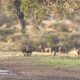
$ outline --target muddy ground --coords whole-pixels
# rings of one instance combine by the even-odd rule
[[[25,58],[21,57],[15,57],[9,58],[10,57],[3,59],[2,57],[0,60],[0,70],[8,70],[6,71],[0,72],[0,80],[80,80],[80,67],[79,69],[77,68],[66,68],[54,67],[50,65],[41,63],[38,59],[37,57],[37,59],[33,59],[30,57],[23,57]]]

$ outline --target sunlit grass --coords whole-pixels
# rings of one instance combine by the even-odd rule
[[[32,55],[32,56],[27,57],[29,56],[26,57],[22,56],[15,56],[11,57],[3,58],[0,59],[0,66],[2,63],[2,65],[6,64],[4,65],[15,65],[22,66],[23,65],[24,66],[29,65],[33,65],[33,66],[37,65],[44,66],[49,66],[59,68],[79,68],[80,66],[80,59],[69,57],[53,56],[36,56]]]
[[[44,64],[53,66],[58,67],[79,67],[80,65],[80,59],[73,58],[69,57],[58,57],[60,56],[56,57],[48,57],[50,56],[44,57],[42,55],[41,59],[39,56],[40,62],[42,62]]]
[[[62,67],[69,68],[77,68],[75,67],[79,68],[80,66],[80,59],[68,57],[63,57],[55,56],[57,57],[47,56],[34,56],[27,58],[30,59],[33,61],[35,61],[35,64],[38,65],[45,65],[50,66],[64,68]],[[37,62],[37,63],[36,64],[36,62]]]

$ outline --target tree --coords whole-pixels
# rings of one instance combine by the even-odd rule
[[[57,19],[68,18],[72,18],[73,20],[73,17],[76,13],[77,15],[77,12],[80,8],[80,0],[0,0],[0,12],[7,12],[9,15],[11,11],[12,12],[14,13],[14,11],[16,15],[17,13],[17,16],[21,24],[22,28],[25,28],[25,21],[26,19],[26,22],[29,17],[33,19],[33,21],[32,19],[33,24],[37,23],[37,25],[43,20],[46,15],[50,15],[50,13],[54,14],[55,15]]]
[[[13,4],[17,15],[19,21],[21,25],[22,29],[25,29],[25,25],[24,14],[21,10],[20,8],[21,4],[21,0],[14,0]]]

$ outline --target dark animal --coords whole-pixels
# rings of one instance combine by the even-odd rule
[[[50,47],[52,48],[51,51],[54,51],[53,57],[54,55],[55,57],[57,52],[61,54],[62,53],[67,53],[68,55],[68,51],[69,51],[67,47],[55,46],[54,47]]]
[[[21,50],[20,48],[21,52],[23,52],[24,56],[30,56],[34,50],[32,46],[28,45],[25,45],[21,46]]]
[[[67,53],[67,55],[69,50],[68,47],[63,47],[65,46],[61,47],[61,52],[63,53]]]
[[[56,47],[51,47],[51,51],[55,51],[54,52],[53,56],[56,56],[56,53],[59,52],[58,46],[54,46]]]
[[[78,56],[79,59],[80,53],[80,48],[77,52]]]

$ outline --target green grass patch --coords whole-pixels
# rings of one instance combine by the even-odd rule
[[[55,56],[57,57],[47,56],[31,56],[29,57],[9,57],[11,58],[7,57],[9,58],[0,59],[0,64],[2,65],[3,64],[8,65],[12,65],[25,66],[29,65],[34,66],[38,66],[36,65],[40,66],[38,65],[43,66],[49,66],[55,68],[74,68],[78,69],[76,68],[80,69],[80,59],[67,57],[63,57]]]
[[[37,56],[35,57],[36,56],[32,57],[40,63],[44,65],[47,65],[57,67],[61,67],[70,68],[74,68],[78,67],[79,69],[80,65],[80,59],[68,57],[63,57],[55,56],[57,57],[47,56]]]

